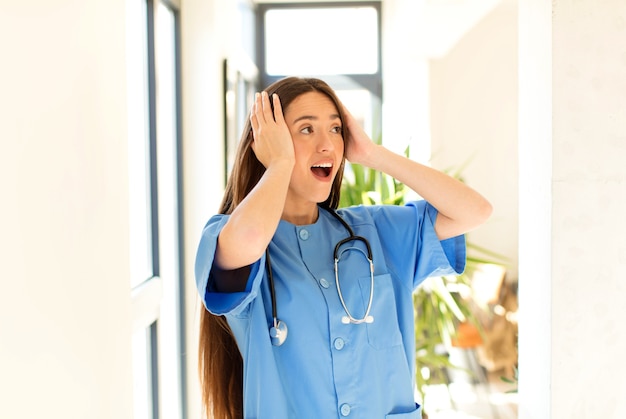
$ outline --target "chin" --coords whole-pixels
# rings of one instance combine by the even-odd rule
[[[326,201],[330,196],[330,191],[325,192],[327,193],[314,194],[314,199],[316,203],[320,204]]]

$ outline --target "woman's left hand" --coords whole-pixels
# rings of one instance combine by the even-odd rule
[[[371,158],[376,155],[375,150],[377,146],[365,132],[361,126],[352,115],[344,106],[343,111],[344,111],[346,128],[344,141],[346,145],[346,157],[350,162],[364,165],[371,168]]]

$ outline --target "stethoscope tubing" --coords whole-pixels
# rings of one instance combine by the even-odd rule
[[[339,298],[346,315],[342,318],[342,322],[346,324],[350,323],[355,324],[368,323],[372,323],[374,319],[369,313],[370,313],[373,300],[374,286],[374,267],[371,255],[371,249],[369,254],[367,254],[360,248],[353,246],[345,249],[335,256],[334,261],[335,280]],[[369,298],[367,308],[363,318],[359,319],[353,317],[348,308],[343,297],[339,280],[338,263],[342,254],[346,251],[352,249],[357,250],[362,253],[369,263],[370,269],[370,287]],[[369,249],[369,243],[363,238],[355,235],[355,240],[362,239]]]
[[[371,247],[368,241],[365,237],[355,235],[353,230],[348,224],[337,212],[330,208],[322,207],[326,210],[338,220],[348,232],[349,236],[343,239],[336,244],[333,251],[335,280],[339,298],[346,315],[342,317],[342,323],[350,324],[372,323],[374,319],[370,314],[373,300],[374,286],[374,267]],[[341,289],[338,272],[338,263],[343,253],[351,248],[360,251],[368,261],[370,266],[370,290],[367,308],[364,316],[360,319],[354,318],[350,312],[345,302]],[[269,251],[269,247],[265,251],[266,257],[266,267],[269,285],[272,310],[272,324],[270,327],[270,335],[271,341],[274,346],[281,346],[285,341],[288,333],[288,329],[286,323],[278,319],[277,308],[276,293]],[[360,248],[353,246],[340,251],[341,246],[353,241],[359,241],[365,244],[367,253]]]

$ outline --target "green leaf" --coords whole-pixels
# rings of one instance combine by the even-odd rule
[[[485,248],[481,246],[475,244],[471,242],[467,242],[466,247],[470,250],[474,250],[491,257],[496,259],[496,261],[492,260],[487,261],[483,263],[497,263],[497,261],[504,262],[510,261],[508,260],[510,259],[503,255]]]
[[[377,205],[382,203],[382,199],[380,193],[376,191],[366,191],[368,192],[364,192],[365,196],[364,201],[367,199],[373,205]]]
[[[436,277],[431,279],[435,285],[433,288],[433,294],[436,294],[444,303],[450,310],[458,320],[462,322],[467,321],[465,316],[452,296],[445,286],[444,282],[442,277]]]

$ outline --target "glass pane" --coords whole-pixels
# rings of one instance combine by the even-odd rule
[[[134,410],[134,419],[151,419],[153,416],[152,408],[151,373],[150,328],[136,331],[133,335],[132,345],[133,367],[133,388]]]
[[[340,74],[375,74],[378,70],[378,22],[376,9],[372,7],[348,7],[344,8],[314,8],[276,9],[268,10],[265,16],[266,71],[269,75],[317,75]]]
[[[145,0],[132,0],[127,2],[128,23],[127,28],[127,84],[128,100],[129,186],[130,246],[131,289],[152,276],[152,269],[150,213],[149,151],[148,118],[148,96],[146,15],[147,9]]]

